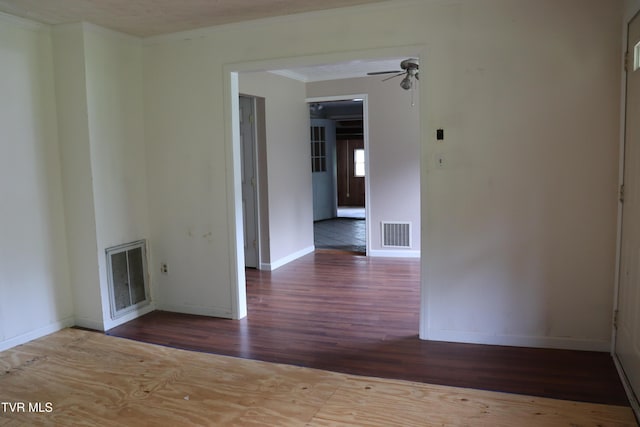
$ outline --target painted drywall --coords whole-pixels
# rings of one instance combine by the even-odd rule
[[[292,260],[292,255],[305,253],[313,249],[313,207],[309,141],[309,117],[305,97],[305,85],[301,82],[268,73],[241,73],[239,77],[240,93],[265,98],[266,155],[268,187],[269,249],[269,259],[272,260],[266,268],[271,269],[282,264],[284,260]]]
[[[143,130],[142,57],[140,41],[87,24],[72,24],[53,28],[55,52],[56,82],[66,214],[72,289],[73,287],[76,324],[94,329],[105,330],[143,313],[151,307],[128,314],[116,320],[111,319],[105,250],[112,246],[148,238],[147,223],[146,155]]]
[[[640,10],[640,0],[624,0],[624,18],[623,25],[626,27],[628,23]],[[625,45],[626,47],[626,42]]]
[[[234,280],[236,242],[227,227],[234,225],[234,208],[224,204],[235,201],[231,148],[229,79],[224,72],[274,69],[364,58],[417,54],[421,57],[420,107],[422,175],[421,181],[421,225],[423,306],[421,337],[430,339],[522,345],[609,349],[614,269],[619,114],[621,1],[543,0],[440,1],[396,2],[265,20],[148,39],[144,51],[145,83],[145,124],[149,166],[148,178],[153,251],[176,265],[175,274],[162,280],[162,299],[171,303],[229,307]],[[445,128],[445,143],[435,142],[435,129]],[[445,168],[434,167],[438,155],[446,158]]]
[[[53,27],[52,34],[54,51],[56,101],[58,116],[58,128],[63,188],[67,246],[68,244],[70,277],[73,294],[75,323],[80,326],[95,329],[103,329],[103,321],[99,287],[95,214],[90,155],[84,48],[84,32],[81,24]]]
[[[204,45],[179,42],[167,52],[156,52],[146,47],[143,52],[144,84],[145,139],[147,160],[151,267],[157,305],[160,309],[224,317],[232,317],[231,266],[236,261],[230,254],[227,210],[226,169],[224,139],[222,70],[216,54]],[[161,262],[167,263],[168,274],[155,274]]]
[[[469,28],[461,55],[453,55],[456,69],[433,76],[438,83],[434,101],[465,105],[444,115],[434,104],[429,122],[448,131],[451,143],[440,146],[430,140],[423,160],[427,164],[424,233],[426,257],[424,266],[427,312],[422,334],[431,339],[607,350],[610,340],[612,285],[614,274],[617,151],[619,106],[616,94],[620,76],[619,43],[621,2],[567,2],[531,4],[512,2],[497,9],[466,6],[459,16],[463,28]],[[440,152],[447,157],[448,167],[441,171],[433,166]],[[449,89],[443,100],[440,85]]]
[[[368,94],[369,128],[369,183],[370,191],[368,205],[370,218],[369,255],[386,255],[406,253],[419,254],[420,245],[420,106],[417,92],[405,91],[399,87],[399,79],[383,82],[384,77],[373,76],[360,78],[307,83],[307,94],[308,98],[357,94]],[[389,222],[408,222],[412,223],[411,245],[409,249],[388,248],[382,246],[381,225],[382,221]]]
[[[106,259],[106,248],[149,238],[148,225],[146,170],[146,156],[143,124],[142,53],[140,40],[102,29],[92,25],[84,24],[84,39],[87,101],[96,232],[102,314],[105,330],[131,319],[131,315],[115,320],[111,319]]]
[[[48,28],[27,21],[0,14],[0,59],[2,77],[0,81],[0,128],[2,132],[0,139],[0,215],[3,222],[0,235],[0,351],[73,324],[73,309],[69,276],[65,230],[61,173],[59,160],[51,37]]]

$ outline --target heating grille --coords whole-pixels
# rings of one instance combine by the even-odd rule
[[[113,320],[136,308],[149,302],[149,293],[147,281],[146,250],[146,242],[143,240],[106,249],[107,260],[111,313]]]
[[[411,222],[382,222],[382,247],[407,248],[411,248]]]

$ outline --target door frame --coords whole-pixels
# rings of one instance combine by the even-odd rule
[[[262,263],[261,244],[261,225],[260,198],[260,187],[258,146],[257,107],[257,97],[241,93],[240,92],[239,97],[248,99],[251,106],[251,111],[253,118],[253,122],[251,125],[251,132],[253,135],[251,150],[253,154],[253,179],[254,179],[252,195],[254,210],[253,208],[255,235],[256,265],[251,267],[260,269]],[[241,150],[241,160],[244,164],[243,154],[243,150]],[[246,266],[246,258],[242,257],[245,259],[245,268]],[[243,219],[246,223],[246,218]]]
[[[240,167],[239,102],[239,72],[263,71],[337,63],[358,60],[397,57],[407,57],[428,58],[427,44],[415,44],[337,52],[304,56],[294,56],[224,64],[222,68],[224,131],[224,145],[226,169],[226,198],[228,243],[227,250],[229,274],[229,294],[232,318],[239,319],[247,316],[246,279],[244,267],[244,247]],[[419,337],[427,340],[428,323],[427,308],[429,286],[424,271],[426,261],[422,258]],[[426,111],[426,94],[430,84],[429,61],[422,65],[424,71],[417,95],[420,100],[421,110]],[[421,120],[420,129],[420,142],[422,147],[427,147],[429,139],[428,135],[435,131],[435,124]],[[425,201],[423,196],[421,203],[422,254],[427,253],[425,240],[426,226]],[[421,153],[420,167],[421,171],[421,188],[425,188],[427,161],[429,150]]]
[[[342,95],[305,98],[306,104],[339,101],[346,101],[356,99],[362,99],[363,119],[363,133],[365,156],[365,255],[370,254],[371,226],[369,219],[371,214],[370,209],[370,182],[369,139],[369,123],[368,100],[368,94],[346,94]]]
[[[626,108],[627,100],[627,80],[628,74],[623,64],[621,68],[620,107],[620,122],[619,126],[620,132],[619,142],[618,177],[618,189],[621,189],[624,183],[625,165],[626,134],[627,114]],[[614,282],[613,309],[614,320],[619,308],[621,262],[623,222],[623,204],[619,199],[617,213],[617,228],[615,261]],[[634,391],[628,381],[620,361],[616,353],[616,347],[618,335],[614,322],[612,322],[611,343],[610,355],[611,355],[636,417],[640,419],[640,402],[633,397],[640,391]],[[632,49],[628,44],[628,28],[631,22],[635,18],[640,18],[640,2],[633,9],[626,11],[622,34],[623,56]]]

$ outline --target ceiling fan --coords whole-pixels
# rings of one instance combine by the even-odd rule
[[[413,79],[419,80],[419,63],[418,59],[414,58],[409,58],[401,61],[400,66],[401,70],[384,71],[374,72],[370,72],[366,74],[370,75],[374,75],[395,74],[393,75],[382,80],[382,81],[386,81],[396,77],[402,76],[406,76],[401,80],[400,85],[403,89],[408,90],[413,87]]]

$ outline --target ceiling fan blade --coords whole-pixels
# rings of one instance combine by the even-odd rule
[[[382,80],[383,82],[391,79],[397,77],[401,76],[406,74],[406,72],[401,72],[399,73],[394,75],[386,78]]]
[[[386,71],[370,72],[366,74],[368,75],[379,75],[395,73],[403,73],[404,71],[397,70],[394,70],[390,71]]]

